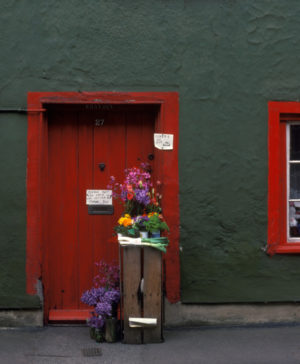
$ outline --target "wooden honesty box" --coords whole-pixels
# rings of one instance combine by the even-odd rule
[[[162,253],[158,250],[151,247],[127,246],[120,246],[121,296],[121,311],[123,335],[123,342],[128,344],[157,343],[163,341],[162,318]]]

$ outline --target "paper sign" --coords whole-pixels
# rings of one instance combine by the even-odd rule
[[[86,204],[89,205],[112,205],[112,190],[86,190]]]
[[[172,150],[173,148],[173,139],[174,135],[172,134],[154,134],[154,144],[157,149],[164,150]]]

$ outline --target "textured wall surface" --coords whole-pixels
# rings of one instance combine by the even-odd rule
[[[182,301],[187,302],[245,302],[300,301],[300,256],[276,256],[269,258],[262,249],[266,243],[267,221],[267,101],[272,100],[298,100],[300,96],[300,3],[296,0],[213,0],[173,0],[138,1],[54,0],[7,0],[1,5],[0,20],[0,108],[26,106],[27,91],[178,91],[180,96],[180,145],[179,156],[180,178],[181,252]],[[25,295],[26,181],[26,115],[0,113],[0,120],[0,307],[23,307],[36,305],[37,301]]]

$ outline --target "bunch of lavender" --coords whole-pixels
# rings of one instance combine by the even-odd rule
[[[92,328],[98,329],[99,330],[103,329],[104,325],[105,325],[105,321],[103,317],[101,316],[95,315],[95,313],[92,313],[92,317],[91,317],[87,320],[87,324]]]
[[[100,329],[104,327],[106,318],[115,315],[117,306],[120,300],[119,281],[119,269],[117,265],[109,264],[102,261],[98,263],[95,263],[98,269],[98,274],[95,276],[94,281],[95,286],[83,293],[81,297],[81,301],[86,304],[94,307],[94,311],[92,313],[92,317],[87,320],[88,325],[93,328]]]
[[[84,292],[81,297],[81,301],[86,304],[94,307],[94,311],[92,313],[92,317],[88,320],[88,324],[92,327],[98,326],[103,327],[106,317],[111,317],[116,312],[113,312],[113,308],[116,308],[119,302],[120,298],[120,293],[119,289],[101,287],[99,288],[93,288]]]
[[[81,301],[86,304],[90,306],[94,306],[95,307],[99,301],[104,295],[106,291],[107,290],[103,287],[100,287],[96,288],[94,287],[84,292],[81,297]]]
[[[114,289],[110,289],[105,292],[105,293],[100,299],[98,303],[97,303],[95,307],[95,311],[99,316],[104,317],[110,317],[115,315],[117,313],[113,312],[113,308],[115,309],[120,299],[120,294],[119,290]]]

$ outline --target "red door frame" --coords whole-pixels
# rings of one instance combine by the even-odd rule
[[[43,276],[43,258],[45,253],[43,243],[46,236],[46,210],[42,200],[47,191],[48,149],[48,137],[47,132],[48,128],[46,111],[49,104],[125,104],[151,104],[160,106],[158,116],[155,122],[155,133],[161,133],[174,134],[174,147],[172,151],[162,151],[155,148],[155,167],[158,176],[163,182],[163,208],[170,230],[170,244],[165,257],[166,279],[166,295],[170,303],[174,303],[180,301],[180,273],[179,250],[179,193],[178,170],[178,135],[179,113],[179,100],[177,92],[136,92],[132,93],[100,92],[28,92],[28,99],[27,176],[27,219],[26,274],[27,294],[36,295],[38,282]]]

